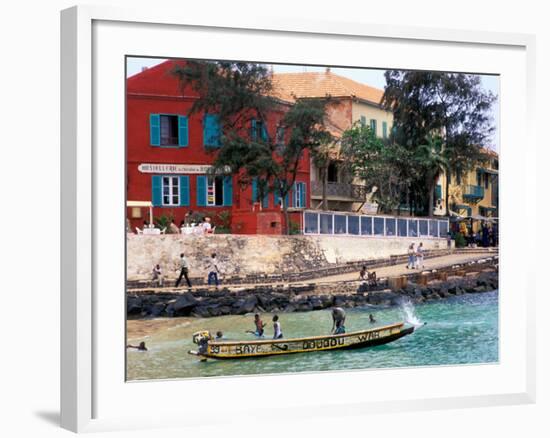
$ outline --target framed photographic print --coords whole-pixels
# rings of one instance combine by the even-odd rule
[[[533,309],[527,297],[535,291],[521,278],[534,278],[527,256],[516,253],[529,237],[513,231],[525,226],[517,213],[530,201],[534,175],[526,164],[532,150],[533,42],[531,36],[267,19],[230,22],[214,17],[76,7],[62,12],[62,426],[77,431],[229,422],[234,414],[260,416],[274,409],[290,418],[410,409],[489,405],[532,402],[534,395]],[[204,408],[212,394],[224,408],[213,421]],[[258,387],[270,394],[259,408],[249,401]]]

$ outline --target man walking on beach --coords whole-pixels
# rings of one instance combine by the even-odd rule
[[[180,269],[181,269],[179,277],[177,281],[176,282],[175,287],[178,287],[182,279],[182,277],[185,277],[185,279],[189,288],[193,287],[188,276],[189,272],[189,265],[184,253],[180,253]]]
[[[210,260],[209,258],[208,273],[208,285],[210,285],[214,284],[217,286],[219,285],[218,274],[219,274],[219,270],[217,261],[216,257],[216,253],[212,253]]]

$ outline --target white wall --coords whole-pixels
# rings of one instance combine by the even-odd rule
[[[2,360],[0,376],[2,383],[0,432],[7,437],[31,437],[74,436],[57,428],[59,399],[59,48],[59,9],[74,5],[74,0],[3,2],[1,19],[2,65],[0,69],[2,137],[2,168],[0,182],[3,209],[0,218],[4,304],[2,314]],[[529,0],[514,2],[468,0],[444,3],[439,0],[393,0],[390,10],[385,2],[358,2],[353,0],[304,2],[281,0],[275,3],[235,1],[185,2],[178,0],[93,0],[97,4],[120,4],[133,7],[154,8],[164,6],[201,9],[207,14],[214,9],[223,10],[228,18],[243,14],[291,14],[302,19],[343,20],[435,27],[537,33],[537,68],[539,81],[537,88],[538,127],[545,128],[550,116],[549,106],[550,32],[546,2]],[[224,429],[223,436],[257,436],[260,430],[262,438],[288,436],[327,437],[341,436],[412,437],[537,437],[549,436],[548,415],[550,411],[549,339],[540,331],[538,338],[538,401],[537,405],[396,414],[365,413],[363,417],[307,419],[299,423],[285,423],[285,428],[266,427],[265,418],[245,425],[235,418],[235,426]],[[105,437],[221,436],[215,425],[206,425],[200,430],[176,430],[109,433]],[[538,223],[548,217],[548,202],[540,202],[536,217],[525,211],[527,230],[539,235],[539,248],[549,248],[548,234],[539,223],[540,233],[532,228]],[[546,177],[549,160],[546,136],[541,131],[537,164],[539,187],[547,186]],[[550,295],[540,282],[537,304],[539,327],[544,328],[550,301]],[[548,271],[546,258],[541,253],[536,271]],[[259,389],[255,401],[270,396]],[[222,409],[213,400],[208,409]],[[321,387],[318,398],[324,399]]]

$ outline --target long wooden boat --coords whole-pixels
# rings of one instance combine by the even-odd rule
[[[187,353],[196,355],[204,359],[233,359],[262,357],[286,354],[365,348],[389,343],[414,332],[414,326],[405,327],[403,322],[364,330],[341,334],[287,339],[244,341],[213,341],[208,331],[198,332],[193,335],[193,342],[198,345],[198,350]]]

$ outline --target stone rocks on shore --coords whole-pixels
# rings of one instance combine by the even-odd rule
[[[433,280],[424,285],[410,282],[401,289],[393,291],[382,286],[371,290],[364,284],[357,282],[314,284],[282,286],[260,286],[230,290],[226,288],[216,290],[200,289],[185,293],[169,292],[136,295],[128,294],[127,299],[127,313],[129,317],[168,317],[183,316],[210,317],[228,315],[242,315],[255,312],[299,312],[326,309],[335,306],[350,308],[369,305],[376,306],[390,306],[397,305],[405,298],[417,303],[433,300],[437,300],[472,293],[480,293],[498,289],[498,273],[493,270],[480,271],[463,276],[448,276],[446,281]]]

